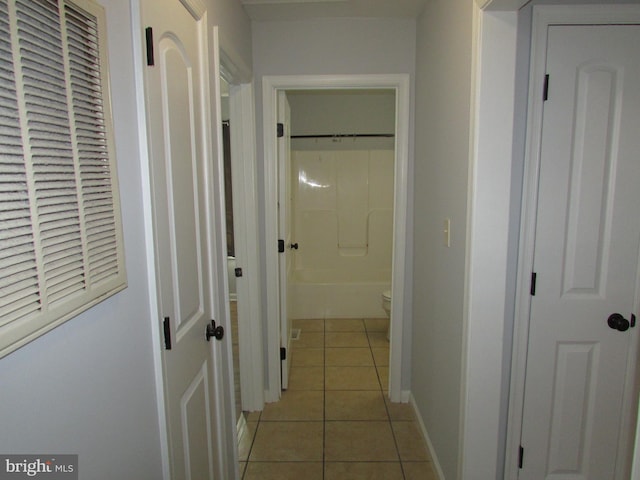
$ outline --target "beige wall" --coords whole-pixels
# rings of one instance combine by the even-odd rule
[[[413,334],[411,390],[446,478],[455,479],[458,473],[458,461],[461,396],[465,269],[471,92],[472,42],[472,18],[473,2],[469,0],[431,0],[418,20],[416,56],[416,89],[414,228],[414,250]],[[444,247],[443,222],[448,218],[451,222],[451,247]]]

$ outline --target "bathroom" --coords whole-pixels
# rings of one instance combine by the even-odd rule
[[[293,319],[336,318],[386,318],[390,305],[394,195],[394,169],[396,102],[395,89],[363,89],[321,90],[288,90],[287,95],[291,107],[292,209],[292,241],[300,247],[293,251],[292,281],[289,285],[289,317]],[[227,241],[230,246],[228,263],[231,313],[234,320],[234,365],[237,411],[241,411],[240,371],[235,287],[231,179],[227,173]],[[230,172],[228,143],[229,123],[227,84],[222,80],[226,171]]]
[[[291,240],[299,247],[293,251],[293,265],[288,295],[291,319],[338,318],[385,318],[382,293],[391,290],[393,222],[395,125],[395,94],[394,90],[289,90],[287,96],[291,110]]]

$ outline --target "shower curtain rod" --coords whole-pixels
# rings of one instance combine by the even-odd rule
[[[291,139],[312,138],[357,138],[361,137],[372,138],[378,138],[382,137],[387,138],[392,138],[396,135],[392,134],[313,134],[311,135],[291,135]]]

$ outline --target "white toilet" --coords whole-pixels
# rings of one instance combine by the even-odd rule
[[[382,305],[388,318],[390,319],[391,305],[391,290],[387,290],[382,293]],[[387,340],[390,340],[390,324],[387,330]]]

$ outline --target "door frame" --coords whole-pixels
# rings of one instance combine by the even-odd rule
[[[137,122],[139,142],[138,141],[140,163],[143,212],[142,218],[145,242],[145,258],[148,288],[148,301],[150,316],[150,330],[152,341],[152,349],[160,446],[163,480],[170,480],[171,474],[169,443],[169,437],[165,396],[164,376],[162,364],[162,334],[159,319],[161,318],[159,306],[157,271],[155,259],[157,255],[155,245],[153,223],[153,204],[152,181],[147,123],[144,69],[147,63],[144,57],[145,47],[141,33],[145,27],[142,17],[142,0],[131,0],[132,36],[136,99]]]
[[[533,268],[538,190],[538,180],[542,126],[544,77],[546,69],[547,29],[551,24],[640,24],[640,5],[596,5],[582,6],[560,5],[533,6],[529,82],[528,105],[525,146],[525,153],[517,275],[512,361],[505,467],[505,478],[518,478],[518,455],[522,430],[523,407],[531,300],[530,285]],[[632,360],[638,355],[638,333],[631,343],[626,373],[625,394],[623,404],[623,418],[618,447],[622,448],[625,442],[634,440],[637,406],[632,401],[637,382],[637,373]],[[616,471],[621,478],[627,478],[632,453],[629,449],[629,455],[618,455]]]
[[[239,322],[238,331],[241,399],[243,410],[252,411],[262,410],[264,406],[264,382],[260,276],[258,214],[256,158],[255,99],[250,66],[245,66],[240,57],[217,28],[219,59],[216,63],[218,76],[224,78],[229,85],[229,102],[231,125],[231,154],[233,192],[235,248],[241,262],[237,265],[243,269],[242,280],[236,281],[238,314],[245,321]]]
[[[263,76],[263,114],[265,197],[266,279],[265,285],[267,305],[266,317],[267,333],[267,375],[268,385],[264,399],[269,402],[277,401],[280,397],[280,324],[278,300],[278,255],[276,247],[278,238],[277,205],[278,178],[277,173],[277,140],[276,136],[277,110],[277,91],[282,90],[341,89],[390,89],[396,91],[394,221],[392,275],[392,310],[389,377],[389,396],[393,402],[408,402],[410,392],[402,390],[402,385],[408,383],[409,379],[402,379],[402,353],[411,347],[410,342],[404,342],[406,257],[408,210],[409,126],[410,116],[410,76],[406,74],[375,75],[309,75]]]

